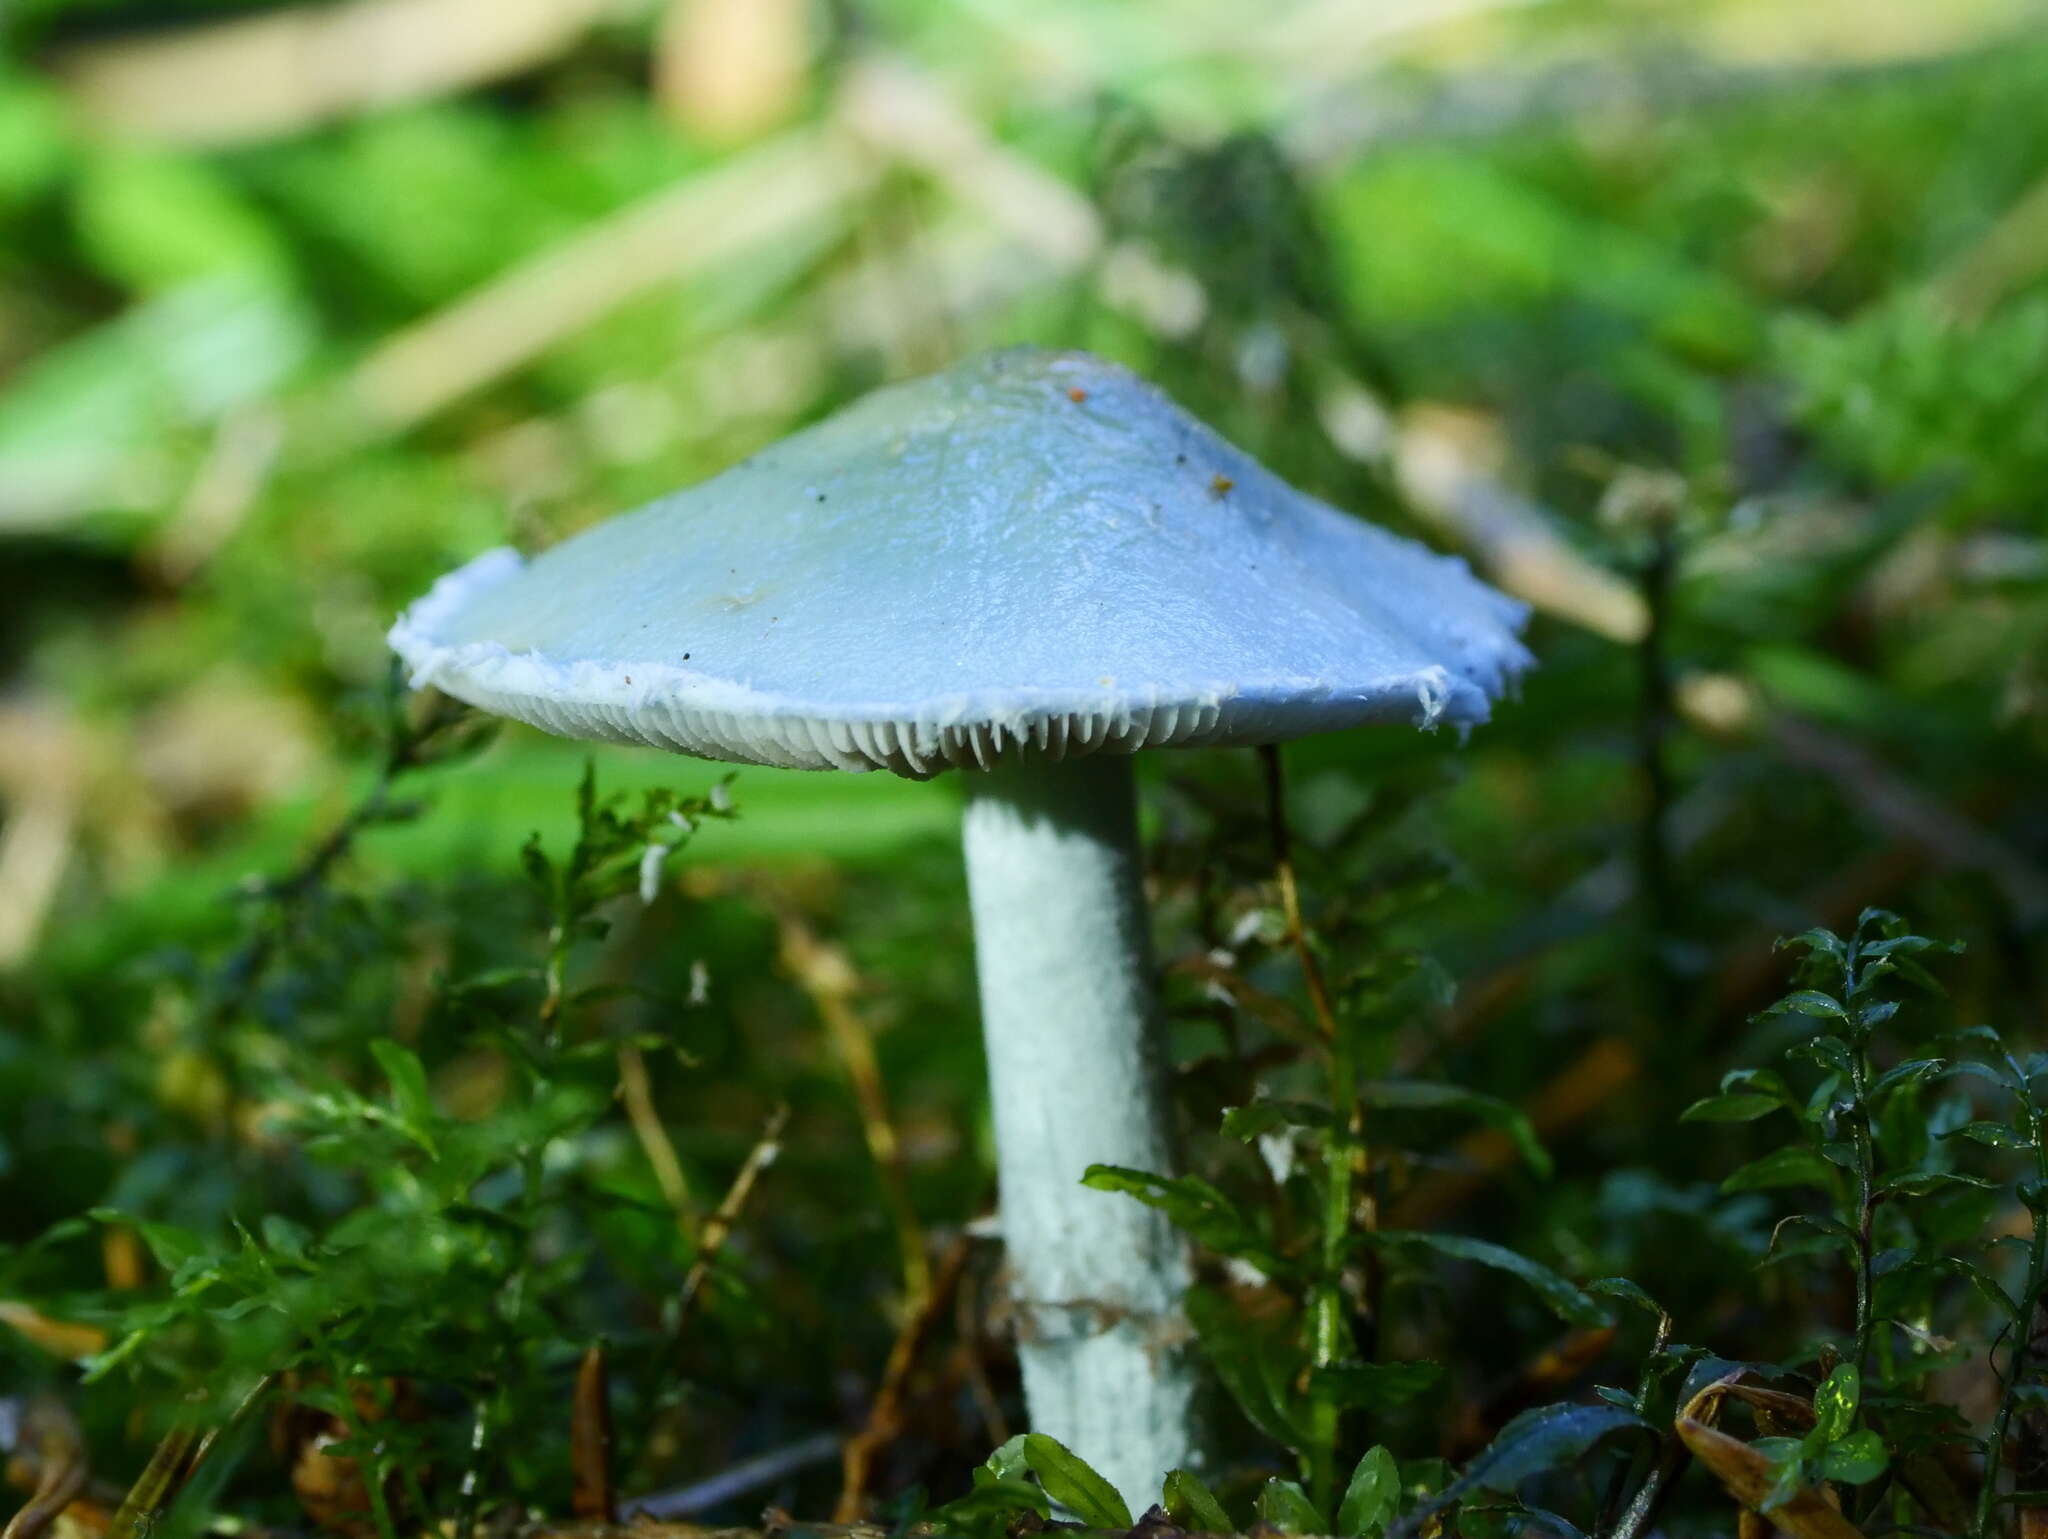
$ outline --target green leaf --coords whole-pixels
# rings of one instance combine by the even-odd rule
[[[1285,1534],[1304,1535],[1321,1535],[1329,1532],[1329,1525],[1298,1483],[1273,1477],[1260,1490],[1254,1507],[1259,1521]]]
[[[1531,1171],[1546,1179],[1552,1172],[1552,1162],[1526,1115],[1509,1101],[1454,1085],[1434,1082],[1394,1080],[1369,1083],[1360,1094],[1367,1107],[1382,1110],[1442,1110],[1470,1116],[1505,1133]]]
[[[1849,1044],[1838,1036],[1823,1034],[1796,1044],[1788,1050],[1787,1056],[1805,1059],[1848,1079],[1854,1073],[1854,1057]]]
[[[1979,1120],[1942,1135],[1946,1137],[1959,1137],[1989,1147],[2012,1150],[2027,1150],[2033,1148],[2033,1143],[2020,1130],[2006,1123]]]
[[[991,1460],[971,1471],[972,1487],[967,1494],[935,1510],[929,1515],[941,1532],[989,1535],[991,1539],[1002,1534],[1016,1517],[1027,1512],[1044,1519],[1050,1516],[1051,1504],[1043,1490],[1020,1474],[1002,1475],[994,1469],[1002,1449]]]
[[[1828,1019],[1846,1022],[1850,1019],[1849,1012],[1841,1002],[1832,996],[1813,989],[1801,989],[1784,996],[1766,1008],[1759,1018],[1764,1018],[1793,1013],[1819,1019]]]
[[[1620,1431],[1655,1432],[1649,1425],[1631,1411],[1608,1405],[1591,1406],[1556,1404],[1525,1412],[1513,1419],[1486,1449],[1471,1461],[1460,1478],[1436,1497],[1435,1507],[1475,1489],[1511,1492],[1524,1480],[1541,1472],[1573,1465],[1604,1439]]]
[[[446,995],[451,999],[511,986],[538,981],[543,975],[542,969],[524,964],[482,970],[446,985]]]
[[[1517,1252],[1492,1243],[1463,1236],[1410,1231],[1381,1231],[1363,1236],[1366,1242],[1381,1248],[1426,1249],[1437,1254],[1486,1266],[1512,1275],[1531,1287],[1551,1310],[1568,1323],[1585,1327],[1597,1327],[1609,1323],[1609,1316],[1591,1297],[1554,1271]]]
[[[1365,1454],[1354,1469],[1341,1500],[1337,1516],[1336,1532],[1345,1539],[1378,1539],[1398,1510],[1401,1494],[1401,1481],[1398,1463],[1384,1446],[1376,1445]]]
[[[1694,1102],[1681,1113],[1680,1122],[1739,1123],[1753,1121],[1785,1107],[1783,1102],[1773,1096],[1751,1093],[1711,1095]]]
[[[425,1132],[434,1119],[435,1111],[424,1066],[418,1056],[408,1048],[390,1038],[378,1037],[370,1041],[369,1050],[390,1083],[397,1110],[419,1131]]]
[[[1946,1072],[1949,1076],[1974,1078],[1987,1082],[2004,1090],[2017,1092],[2022,1088],[2008,1070],[1999,1066],[1973,1060],[1963,1060],[1948,1064]]]
[[[67,109],[56,85],[18,70],[6,70],[0,81],[0,209],[12,209],[57,181],[71,165],[75,152],[68,132]]]
[[[1858,945],[1859,958],[1869,958],[1934,952],[1949,955],[1960,955],[1965,949],[1961,942],[1939,942],[1924,936],[1905,934]]]
[[[1793,1145],[1775,1151],[1741,1167],[1723,1181],[1721,1189],[1725,1194],[1806,1185],[1831,1188],[1834,1180],[1832,1169],[1816,1151],[1803,1145]]]
[[[1990,1024],[1979,1023],[1969,1026],[1955,1028],[1942,1034],[1942,1041],[1958,1049],[1974,1048],[1991,1055],[1994,1060],[2003,1058],[2007,1051],[2003,1036]]]
[[[1522,1512],[1534,1520],[1533,1531],[1537,1533],[1549,1533],[1560,1539],[1589,1539],[1584,1531],[1558,1513],[1523,1501],[1520,1506]],[[1526,1525],[1517,1530],[1522,1533],[1532,1532],[1532,1526]]]
[[[1813,1401],[1816,1423],[1812,1434],[1820,1444],[1831,1443],[1846,1435],[1854,1422],[1861,1395],[1860,1371],[1854,1364],[1845,1363],[1836,1367],[1815,1391]]]
[[[1814,1214],[1791,1214],[1774,1227],[1766,1253],[1767,1258],[1777,1253],[1780,1236],[1787,1230],[1796,1227],[1811,1227],[1853,1257],[1859,1242],[1857,1234],[1849,1226],[1830,1216]]]
[[[1191,1532],[1221,1535],[1234,1534],[1235,1527],[1220,1503],[1198,1477],[1185,1469],[1175,1469],[1166,1476],[1163,1489],[1163,1504],[1171,1520],[1177,1527]]]
[[[545,894],[551,894],[553,886],[553,865],[542,846],[541,835],[534,831],[520,848],[520,866],[529,881]]]
[[[1309,1394],[1347,1409],[1385,1411],[1408,1402],[1438,1385],[1445,1373],[1441,1364],[1425,1361],[1375,1363],[1358,1361],[1318,1365],[1310,1371]]]
[[[2018,1313],[2019,1305],[1999,1282],[1983,1268],[1961,1257],[1949,1255],[1934,1258],[1926,1263],[1927,1269],[1936,1274],[1958,1277],[1966,1282],[1998,1312],[2010,1316]]]
[[[1287,1262],[1272,1249],[1253,1223],[1222,1191],[1197,1177],[1169,1178],[1123,1167],[1097,1164],[1089,1166],[1082,1183],[1096,1190],[1126,1194],[1166,1214],[1169,1220],[1198,1242],[1219,1253],[1244,1259],[1271,1276],[1288,1271]]]
[[[1592,1296],[1612,1298],[1633,1305],[1659,1320],[1666,1319],[1666,1311],[1646,1290],[1629,1278],[1615,1276],[1597,1280],[1586,1285],[1585,1292]]]
[[[1847,954],[1845,942],[1833,932],[1820,928],[1813,928],[1799,934],[1778,939],[1776,949],[1785,950],[1803,946],[1811,955],[1824,958],[1838,965],[1846,961]]]
[[[1820,1145],[1819,1153],[1827,1163],[1845,1171],[1853,1173],[1858,1170],[1861,1157],[1856,1143],[1849,1138],[1829,1139]]]
[[[311,1239],[309,1231],[299,1224],[281,1215],[269,1214],[263,1217],[259,1227],[265,1246],[278,1257],[303,1264],[307,1262],[307,1252]]]
[[[289,265],[274,225],[207,159],[126,148],[106,148],[84,158],[73,192],[73,214],[82,251],[97,269],[136,292],[157,292],[226,272],[281,278]]]
[[[1947,1066],[1946,1060],[1935,1058],[1923,1058],[1902,1062],[1885,1071],[1870,1085],[1869,1097],[1875,1100],[1909,1083],[1916,1083],[1944,1071]]]
[[[126,1226],[137,1232],[159,1266],[168,1274],[174,1274],[189,1262],[216,1254],[215,1248],[194,1231],[179,1226],[137,1219],[116,1209],[97,1207],[89,1210],[89,1216],[103,1223]]]
[[[1873,1430],[1863,1429],[1832,1442],[1820,1462],[1820,1472],[1823,1479],[1854,1485],[1866,1483],[1882,1475],[1888,1466],[1889,1458],[1881,1440]]]
[[[1797,1109],[1799,1103],[1782,1075],[1774,1070],[1763,1068],[1739,1068],[1726,1072],[1720,1080],[1719,1089],[1722,1093],[1744,1091],[1770,1096],[1789,1108]]]
[[[1056,1503],[1074,1513],[1085,1525],[1103,1529],[1129,1529],[1133,1523],[1126,1503],[1110,1483],[1094,1469],[1059,1442],[1043,1433],[1024,1434],[1022,1455],[1050,1498]]]
[[[1184,1305],[1204,1352],[1227,1392],[1253,1426],[1275,1443],[1289,1449],[1301,1445],[1306,1433],[1296,1418],[1291,1388],[1300,1373],[1303,1353],[1293,1343],[1260,1333],[1246,1317],[1224,1297],[1208,1288],[1196,1287],[1188,1292]]]
[[[983,1467],[990,1475],[999,1480],[1021,1480],[1029,1474],[1029,1464],[1025,1449],[1026,1434],[1016,1434],[993,1450]]]
[[[1887,974],[1894,975],[1914,985],[1925,993],[1938,997],[1946,995],[1946,988],[1934,975],[1918,962],[1903,954],[1894,954],[1882,957],[1869,964],[1858,984],[1858,992],[1872,988]]]
[[[1752,1446],[1762,1452],[1765,1445],[1780,1441],[1791,1445],[1788,1449],[1772,1458],[1772,1477],[1758,1509],[1767,1516],[1798,1497],[1807,1484],[1804,1462],[1798,1451],[1800,1446],[1797,1440],[1758,1439]]]
[[[1309,1103],[1273,1100],[1257,1100],[1247,1105],[1226,1109],[1222,1121],[1222,1132],[1246,1142],[1285,1129],[1304,1129],[1327,1131],[1336,1127],[1336,1118],[1329,1108]]]
[[[1954,1172],[1936,1172],[1912,1173],[1892,1178],[1880,1184],[1876,1191],[1879,1198],[1927,1196],[1941,1190],[1963,1186],[1981,1189],[1994,1189],[1996,1184],[1986,1179]]]

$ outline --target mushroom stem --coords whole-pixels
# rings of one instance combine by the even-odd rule
[[[1125,1196],[1082,1187],[1087,1167],[1101,1163],[1171,1174],[1173,1154],[1166,1060],[1155,993],[1129,756],[1105,754],[1061,762],[1030,758],[969,775],[964,840],[998,1154],[1001,1208],[1027,1404],[1033,1428],[1063,1442],[1114,1483],[1136,1513],[1157,1501],[1166,1472],[1195,1462],[1197,1367],[1181,1300],[1190,1278],[1186,1243],[1161,1214]]]

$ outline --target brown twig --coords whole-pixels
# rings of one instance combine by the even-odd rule
[[[161,1439],[141,1475],[127,1493],[106,1530],[106,1539],[146,1539],[181,1487],[187,1475],[198,1434],[194,1427],[176,1426]]]
[[[1265,772],[1269,825],[1272,837],[1275,870],[1288,937],[1300,965],[1315,1022],[1325,1041],[1335,1043],[1339,1032],[1319,959],[1314,952],[1302,915],[1291,851],[1291,829],[1285,810],[1284,783],[1277,746],[1262,745],[1259,751]]]
[[[618,1520],[612,1461],[613,1439],[607,1354],[603,1343],[593,1343],[586,1351],[578,1367],[572,1398],[569,1448],[572,1481],[571,1508],[576,1517],[610,1523]]]
[[[866,1506],[869,1481],[876,1456],[900,1435],[904,1421],[904,1401],[911,1374],[940,1317],[958,1290],[972,1251],[972,1238],[963,1232],[950,1243],[933,1282],[895,1339],[881,1381],[862,1429],[845,1443],[842,1453],[842,1486],[832,1515],[835,1523],[857,1522]]]
[[[978,1279],[964,1277],[958,1290],[955,1314],[956,1354],[960,1371],[982,1420],[985,1446],[1000,1447],[1010,1439],[1010,1428],[987,1372],[980,1349],[982,1312]]]
[[[924,1235],[911,1199],[900,1144],[895,1131],[871,1033],[852,1002],[860,982],[842,947],[820,939],[791,904],[771,898],[783,964],[819,1013],[853,1088],[866,1143],[877,1170],[896,1231],[905,1292],[905,1318],[914,1319],[922,1315],[933,1284]]]
[[[1978,322],[2003,299],[2032,280],[2041,270],[2044,248],[2043,232],[2048,232],[2048,178],[2035,182],[1985,233],[1951,261],[1928,283],[1928,294],[1937,306],[1964,323]]]
[[[715,142],[741,142],[787,118],[801,104],[813,46],[808,34],[812,8],[802,0],[670,0],[657,33],[654,68],[656,94],[667,115],[694,135]]]
[[[217,427],[212,444],[174,514],[139,553],[139,562],[158,582],[176,589],[193,579],[231,539],[263,495],[279,459],[285,436],[283,421],[274,408],[265,406],[229,414]]]
[[[1675,1427],[1688,1450],[1719,1479],[1728,1493],[1749,1512],[1767,1513],[1775,1526],[1798,1539],[1861,1539],[1860,1533],[1837,1509],[1826,1486],[1804,1486],[1787,1498],[1775,1490],[1776,1469],[1765,1453],[1715,1427],[1720,1401],[1731,1390],[1736,1374],[1703,1387],[1678,1414]]]
[[[1250,983],[1234,965],[1219,960],[1208,952],[1197,952],[1172,960],[1167,971],[1197,980],[1226,998],[1230,1009],[1240,1011],[1278,1036],[1298,1045],[1317,1042],[1316,1028],[1303,1018],[1293,1004]],[[1247,1055],[1237,1050],[1231,1055],[1241,1060]]]
[[[349,388],[374,423],[395,432],[431,415],[445,405],[524,366],[536,355],[649,290],[701,276],[842,215],[846,205],[865,191],[860,164],[837,135],[809,128],[793,128],[705,171],[683,179],[587,227],[382,343],[357,367]]]
[[[346,0],[339,4],[305,4],[193,26],[155,29],[69,47],[51,62],[82,117],[121,137],[179,144],[221,144],[278,136],[357,111],[430,97],[526,69],[564,51],[605,13],[602,0]]]
[[[38,1400],[26,1411],[23,1444],[32,1444],[36,1466],[36,1487],[31,1497],[0,1532],[0,1539],[38,1539],[86,1488],[90,1469],[80,1428],[68,1409],[54,1400]]]
[[[215,1451],[223,1437],[246,1422],[260,1404],[264,1401],[279,1382],[280,1374],[274,1371],[265,1374],[252,1385],[225,1420],[209,1428],[200,1438],[181,1476],[181,1482],[188,1482],[198,1473]]]
[[[675,1214],[679,1227],[687,1234],[695,1224],[696,1206],[685,1174],[654,1103],[644,1056],[635,1044],[622,1042],[617,1051],[621,1098],[630,1124],[659,1186]]]
[[[38,701],[0,709],[0,789],[5,792],[7,817],[0,824],[0,970],[17,965],[31,955],[71,859],[82,814],[81,786],[84,780],[84,744],[64,708]]]
[[[539,1524],[522,1531],[521,1539],[783,1539],[797,1528],[790,1522],[766,1522],[760,1528],[716,1526],[638,1518],[622,1524],[585,1523]],[[897,1531],[876,1524],[805,1524],[800,1527],[805,1539],[892,1539]],[[908,1532],[912,1537],[931,1533],[930,1525],[913,1525]]]
[[[904,56],[871,53],[845,73],[839,106],[850,131],[896,160],[916,166],[1057,270],[1068,273],[1085,265],[1099,250],[1103,234],[1101,217],[1091,202],[1064,179],[1001,142],[977,115],[962,108],[937,81]]]
[[[728,1238],[762,1172],[772,1165],[780,1152],[780,1139],[789,1115],[788,1105],[778,1105],[766,1120],[761,1135],[742,1164],[726,1194],[700,1230],[698,1254],[682,1284],[675,1326],[679,1337],[711,1269]]]
[[[106,1348],[110,1336],[104,1328],[53,1318],[23,1301],[0,1299],[0,1324],[20,1335],[35,1346],[55,1357],[76,1362]]]

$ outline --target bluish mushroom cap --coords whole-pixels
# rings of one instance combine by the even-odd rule
[[[1299,493],[1127,370],[1084,353],[1018,349],[982,356],[935,375],[880,389],[713,479],[592,528],[532,559],[495,549],[444,578],[390,632],[415,681],[565,736],[639,742],[723,761],[924,775],[1021,751],[1057,756],[1158,746],[1271,742],[1367,722],[1474,724],[1531,659],[1517,637],[1526,608],[1478,581],[1464,565]]]

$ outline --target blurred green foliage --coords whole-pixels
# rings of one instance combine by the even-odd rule
[[[514,71],[215,143],[181,138],[92,71],[114,51],[282,7],[39,0],[0,13],[0,1300],[0,1407],[54,1392],[79,1415],[97,1479],[117,1498],[174,1423],[217,1424],[270,1373],[278,1455],[244,1424],[171,1519],[317,1523],[303,1447],[336,1436],[392,1476],[361,1487],[393,1520],[569,1505],[572,1375],[593,1340],[613,1341],[620,1484],[653,1492],[861,1423],[912,1304],[856,1091],[795,955],[792,924],[842,950],[933,1260],[964,1253],[866,1490],[871,1509],[985,1525],[1089,1492],[1058,1450],[1021,1441],[993,1249],[964,1235],[993,1199],[952,786],[751,770],[640,903],[640,852],[708,811],[721,767],[606,748],[595,775],[621,808],[576,800],[587,754],[518,729],[486,745],[393,694],[382,630],[439,572],[496,542],[533,547],[720,468],[876,383],[1006,340],[1087,346],[1130,363],[1302,487],[1517,581],[1516,552],[1544,551],[1526,694],[1468,741],[1376,730],[1286,749],[1305,931],[1349,1024],[1348,1069],[1310,1041],[1256,764],[1243,754],[1154,756],[1144,804],[1193,1185],[1108,1176],[1170,1205],[1213,1250],[1195,1312],[1236,1395],[1223,1467],[1166,1492],[1174,1518],[1381,1534],[1458,1504],[1467,1532],[1726,1528],[1720,1485],[1668,1452],[1678,1411],[1742,1363],[1835,1420],[1757,1432],[1786,1493],[1826,1475],[1859,1519],[1991,1534],[2006,1509],[1928,1485],[1923,1454],[1998,1430],[2016,1489],[2041,1490],[2038,1369],[2008,1375],[2041,1261],[2020,1139],[2039,1148],[2037,1036],[2048,994],[2048,523],[2048,362],[2048,46],[2028,6],[1544,3],[1380,30],[1374,6],[1020,3],[803,5],[790,87],[728,61],[762,121],[734,128],[666,80],[681,5],[620,5]],[[1937,967],[1950,1003],[1778,1080],[1814,1016],[1780,1010],[1779,933],[1855,937],[1866,906],[1969,944]],[[822,146],[825,197],[716,262],[694,255],[752,218],[768,155]],[[685,1321],[677,1302],[711,1213],[781,1105],[788,1125]],[[705,200],[673,244],[681,280],[622,281],[619,234],[681,188]],[[826,1511],[837,1472],[801,1461],[711,1511]],[[570,931],[581,1024],[548,1043],[535,975]],[[1863,1235],[1853,1185],[1959,1174],[1994,1183],[1906,1189]],[[606,843],[605,881],[568,906],[556,878],[577,841]],[[628,1106],[626,1048],[638,1049],[672,1172]],[[1375,1134],[1354,1162],[1334,1110],[1355,1090]],[[1907,1074],[1915,1058],[1992,1063],[1992,1079]],[[1915,1045],[1988,1022],[2006,1050]],[[504,360],[461,389],[429,388],[500,346]],[[107,1332],[84,1370],[60,1323]]]

